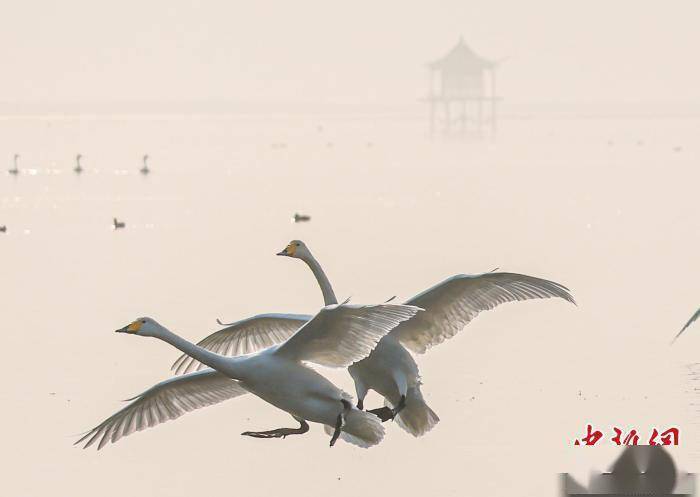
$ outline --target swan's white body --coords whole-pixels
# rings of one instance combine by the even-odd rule
[[[341,415],[343,423],[340,438],[365,448],[381,442],[384,432],[378,417],[352,407],[348,396],[324,377],[303,363],[308,361],[327,366],[345,367],[354,361],[367,355],[381,338],[399,323],[412,317],[419,309],[408,306],[386,304],[379,306],[358,306],[338,305],[325,307],[308,322],[283,315],[265,315],[241,321],[217,333],[228,333],[229,343],[236,344],[235,349],[245,353],[277,336],[279,328],[298,331],[281,344],[269,347],[259,352],[227,357],[193,344],[176,335],[149,318],[143,318],[118,331],[156,337],[171,344],[189,356],[178,360],[175,365],[185,365],[187,370],[201,369],[160,383],[137,398],[129,405],[96,427],[79,440],[87,447],[99,440],[98,449],[131,433],[177,417],[187,412],[250,392],[291,415],[299,422],[311,421],[333,427]]]
[[[231,368],[220,367],[219,371],[236,378],[245,389],[271,404],[289,413],[295,418],[324,424],[333,425],[339,412],[339,399],[348,397],[341,390],[316,371],[284,356],[276,353],[280,346],[273,346],[258,353],[231,358]]]
[[[418,388],[420,384],[418,366],[411,355],[394,336],[386,335],[378,344],[367,359],[353,364],[347,369],[355,382],[358,399],[364,399],[370,389],[375,391],[388,400],[393,405],[397,405],[402,394],[405,394],[408,388]]]

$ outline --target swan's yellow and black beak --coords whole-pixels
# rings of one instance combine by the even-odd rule
[[[137,320],[122,328],[115,330],[116,333],[132,333],[130,334],[138,333],[142,325],[142,321],[141,320]]]
[[[296,247],[295,245],[290,243],[285,249],[275,255],[282,256],[294,257],[296,251]]]

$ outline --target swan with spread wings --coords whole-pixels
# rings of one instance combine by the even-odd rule
[[[399,325],[381,339],[369,356],[350,365],[348,369],[355,383],[359,409],[364,409],[364,400],[370,389],[385,397],[385,406],[368,411],[377,415],[384,421],[394,419],[400,427],[415,436],[424,435],[439,422],[439,417],[427,404],[422,396],[419,370],[411,352],[420,354],[454,336],[481,312],[492,309],[503,303],[533,299],[559,298],[576,304],[567,288],[559,283],[521,274],[501,272],[491,272],[482,274],[453,276],[407,300],[405,304],[419,307],[425,310],[411,320]],[[293,240],[278,255],[299,259],[307,264],[319,284],[326,306],[337,302],[333,289],[325,273],[306,245],[301,240]],[[226,329],[204,339],[200,344],[224,353],[233,348],[238,347],[241,339],[236,331]],[[182,358],[175,364],[182,372],[182,363],[187,360]],[[297,316],[293,319],[299,322],[307,317]],[[197,365],[192,362],[187,362],[189,368]],[[280,330],[280,339],[284,339],[284,332]]]
[[[130,400],[128,405],[82,436],[75,444],[83,443],[86,448],[97,442],[99,449],[109,442],[115,442],[127,435],[178,417],[193,410],[225,401],[250,392],[276,407],[289,413],[300,424],[299,428],[283,428],[242,434],[259,438],[283,438],[289,435],[306,433],[309,429],[308,422],[321,423],[332,437],[330,443],[332,447],[339,437],[350,443],[363,447],[374,446],[382,440],[384,431],[378,418],[354,407],[349,396],[320,374],[303,363],[308,362],[330,367],[344,367],[367,356],[383,336],[400,323],[413,317],[420,309],[414,306],[385,304],[364,306],[343,304],[327,306],[313,317],[276,314],[260,315],[237,323],[226,350],[218,348],[217,340],[201,345],[196,345],[175,334],[151,318],[139,318],[116,332],[140,336],[155,337],[179,349],[194,361],[183,368],[198,370],[163,381]],[[225,356],[206,347],[229,354]]]

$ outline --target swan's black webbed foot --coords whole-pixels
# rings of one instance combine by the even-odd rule
[[[346,399],[340,399],[343,406],[343,410],[338,414],[336,421],[335,428],[334,432],[330,441],[330,447],[334,446],[341,433],[341,430],[345,420],[345,413],[352,409],[352,405]]]
[[[361,399],[359,399],[357,405],[357,409],[359,410],[363,410],[364,406],[363,404],[363,400]]]
[[[385,422],[393,419],[394,415],[393,414],[393,410],[388,407],[383,407],[379,408],[373,409],[366,411],[373,414],[380,418],[381,422]]]
[[[392,408],[387,407],[383,407],[374,409],[367,411],[379,417],[382,422],[393,420],[405,407],[406,403],[406,399],[405,395],[402,395],[399,402],[396,407]]]
[[[294,435],[303,434],[309,431],[309,424],[304,420],[300,420],[300,428],[281,428],[272,430],[256,432],[247,431],[242,433],[241,435],[257,438],[285,438],[289,435]]]

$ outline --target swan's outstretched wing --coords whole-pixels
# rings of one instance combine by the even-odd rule
[[[492,272],[478,275],[456,275],[411,298],[405,303],[426,309],[414,319],[395,328],[392,333],[404,346],[417,353],[423,353],[429,348],[436,345],[453,336],[481,312],[492,309],[503,303],[533,299],[558,297],[575,304],[574,300],[567,288],[555,282],[520,274],[511,273]]]
[[[201,340],[197,345],[220,355],[233,356],[251,353],[283,342],[291,336],[305,323],[313,317],[308,315],[284,314],[271,313],[258,315],[233,323]],[[186,373],[205,368],[203,364],[183,353],[170,368],[177,374]]]
[[[216,404],[241,395],[247,392],[239,383],[211,369],[207,369],[185,375],[171,378],[157,384],[136,397],[129,399],[130,403],[125,407],[82,436],[75,444],[85,443],[84,448],[88,447],[99,440],[98,451],[108,442],[117,442],[120,438],[178,417],[196,409]]]
[[[330,367],[345,367],[368,356],[381,338],[402,322],[410,319],[422,309],[414,306],[391,304],[370,305],[364,306],[342,304],[326,306],[287,341],[280,346],[276,353],[296,360],[311,362]]]
[[[673,343],[690,325],[700,317],[700,307],[689,320],[683,327],[680,331],[674,338],[672,342]]]

